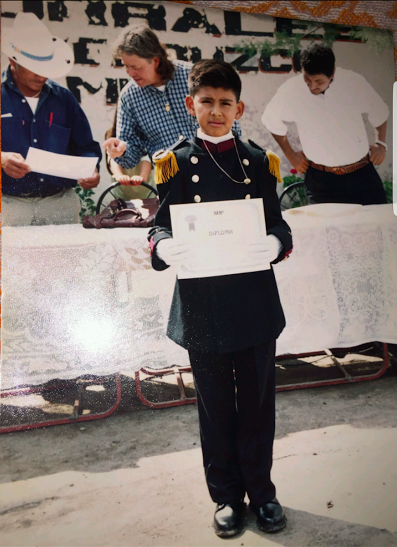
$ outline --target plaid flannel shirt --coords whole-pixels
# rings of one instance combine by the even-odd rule
[[[188,113],[185,104],[185,97],[189,95],[188,84],[188,76],[193,64],[182,61],[175,61],[174,64],[176,68],[173,79],[167,81],[164,92],[153,86],[139,87],[133,79],[124,87],[120,95],[117,117],[117,137],[127,143],[127,149],[124,155],[114,160],[123,168],[133,168],[147,152],[151,158],[156,151],[167,148],[177,141],[182,136],[189,139],[193,137],[198,126],[196,119]],[[237,121],[232,128],[241,136],[241,129]]]

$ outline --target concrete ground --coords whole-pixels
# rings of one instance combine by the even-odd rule
[[[202,467],[196,405],[191,405],[153,411],[139,402],[133,379],[123,376],[123,397],[119,409],[108,419],[4,434],[0,438],[0,545],[33,547],[156,546],[215,546],[219,545],[305,547],[385,547],[397,545],[397,370],[390,368],[381,379],[368,382],[277,393],[277,430],[274,451],[273,479],[288,518],[287,529],[275,535],[266,535],[256,528],[254,517],[248,512],[244,531],[237,537],[227,540],[218,539],[212,528],[214,506],[207,493]],[[2,423],[16,423],[22,420],[42,419],[70,412],[74,394],[67,391],[3,400]],[[106,386],[86,393],[85,408],[100,411],[114,396],[113,390]],[[174,395],[174,385],[156,380],[142,386],[149,398],[168,399]],[[188,396],[194,391],[187,387]]]

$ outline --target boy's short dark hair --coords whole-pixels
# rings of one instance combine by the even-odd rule
[[[302,68],[310,75],[314,75],[323,74],[329,78],[331,78],[335,69],[335,55],[330,47],[323,43],[313,43],[305,49],[301,51],[300,58]]]
[[[237,102],[240,100],[241,90],[242,84],[239,75],[231,64],[217,59],[202,59],[194,64],[194,65],[190,72],[188,81],[189,87],[189,93],[193,98],[200,88],[205,87],[221,88],[232,91],[235,94]]]

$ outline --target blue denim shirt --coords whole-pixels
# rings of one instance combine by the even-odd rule
[[[44,84],[36,110],[34,114],[24,96],[18,89],[11,75],[10,67],[2,74],[1,93],[1,113],[2,151],[20,153],[25,159],[30,146],[55,153],[77,156],[94,157],[102,157],[100,145],[93,138],[89,123],[86,116],[78,103],[70,91],[53,81],[49,80]],[[7,195],[33,197],[43,197],[51,195],[64,189],[76,186],[76,180],[52,176],[31,172],[19,179],[15,179],[9,176],[2,171],[2,192]],[[4,116],[8,114],[13,116]]]

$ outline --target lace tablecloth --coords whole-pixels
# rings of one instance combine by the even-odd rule
[[[54,378],[74,378],[83,374],[108,374],[119,370],[127,374],[146,366],[160,368],[172,364],[188,365],[187,353],[165,337],[165,333],[175,276],[173,269],[158,273],[151,269],[145,229],[84,230],[80,225],[3,228],[3,343],[2,389],[24,384],[38,384]],[[293,230],[294,250],[290,258],[275,267],[279,290],[288,325],[278,340],[278,354],[314,351],[330,347],[344,347],[375,340],[397,343],[397,218],[393,216],[391,206],[371,206],[349,216],[336,218],[318,218],[285,212],[285,217]]]

